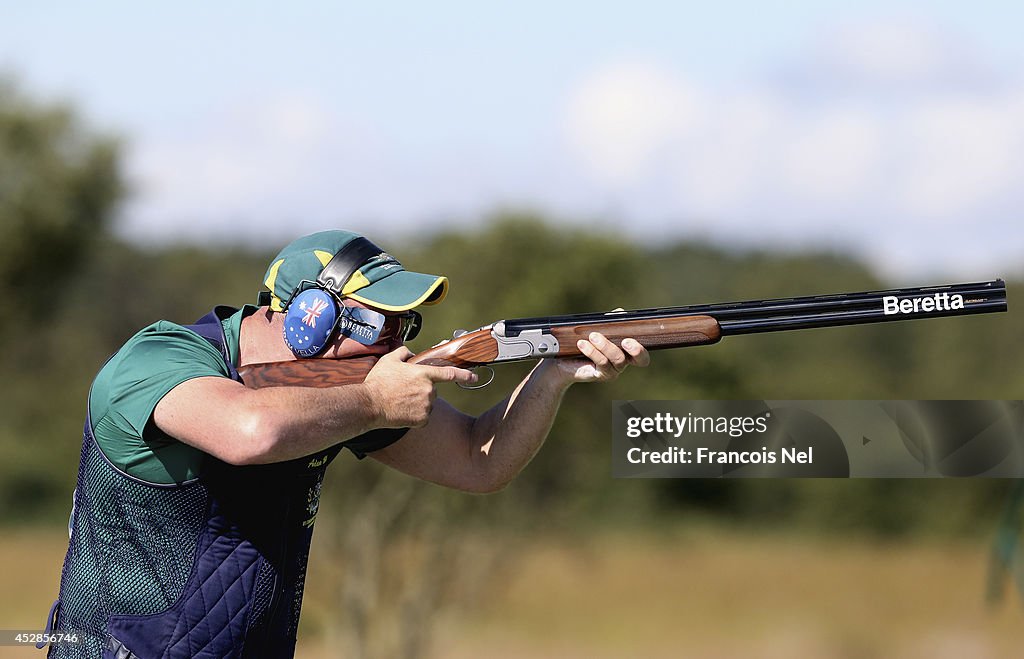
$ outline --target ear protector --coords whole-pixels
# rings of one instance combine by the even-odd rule
[[[382,253],[381,249],[368,240],[360,237],[346,244],[323,269],[315,282],[302,281],[285,306],[284,341],[296,357],[307,358],[320,354],[329,342],[336,329],[341,333],[365,345],[375,343],[382,337],[400,333],[408,340],[418,333],[421,317],[414,310],[399,316],[385,316],[373,310],[342,305],[341,292],[346,282],[366,262]]]

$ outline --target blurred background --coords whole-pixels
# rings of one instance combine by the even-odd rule
[[[866,2],[633,3],[610,9],[579,2],[521,2],[505,8],[460,2],[389,8],[313,2],[296,9],[255,1],[158,8],[132,3],[7,5],[0,21],[0,270],[7,311],[0,325],[0,573],[0,628],[40,629],[57,590],[88,386],[103,360],[136,330],[161,318],[190,323],[215,304],[254,303],[266,265],[278,248],[298,235],[331,227],[362,231],[413,269],[448,274],[453,288],[412,347],[421,350],[452,332],[509,317],[774,297],[1006,278],[1012,309],[1022,276],[1024,177],[1024,9],[1009,2]],[[649,370],[629,372],[614,384],[573,388],[544,450],[509,489],[484,498],[450,493],[342,455],[327,478],[310,567],[299,645],[300,657],[1008,657],[1020,654],[1022,605],[1008,578],[990,580],[990,553],[1014,483],[1000,480],[622,481],[609,478],[610,402],[616,399],[1024,398],[1023,317],[1011,314],[733,338],[715,347],[657,353]],[[477,393],[445,388],[440,394],[474,414],[494,404],[526,371],[517,365],[500,368],[494,385]],[[26,656],[35,650],[0,648],[0,656]]]

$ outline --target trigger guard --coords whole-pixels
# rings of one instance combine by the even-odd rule
[[[465,385],[461,383],[456,383],[459,387],[465,390],[474,390],[481,389],[489,385],[495,379],[495,373],[493,368],[488,365],[482,365],[474,368],[468,369],[474,372],[480,369],[486,369],[490,374],[490,376],[484,383],[471,386]]]

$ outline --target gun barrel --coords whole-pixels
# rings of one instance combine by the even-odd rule
[[[504,327],[506,336],[517,336],[522,331],[574,325],[633,320],[645,320],[686,315],[708,315],[719,321],[723,336],[728,335],[906,320],[920,318],[1002,312],[1007,310],[1005,281],[998,279],[985,282],[763,300],[642,309],[620,312],[575,314],[505,320]]]
[[[1001,312],[1007,310],[1006,301],[985,300],[967,305],[962,309],[954,309],[886,314],[882,309],[854,309],[823,313],[787,315],[758,318],[720,321],[723,336],[777,331],[840,326],[948,316]]]

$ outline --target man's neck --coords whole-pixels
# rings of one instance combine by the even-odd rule
[[[283,314],[273,313],[265,306],[256,312],[243,319],[239,330],[239,366],[260,363],[288,361],[295,360],[294,356],[284,343],[282,339],[282,332]]]

